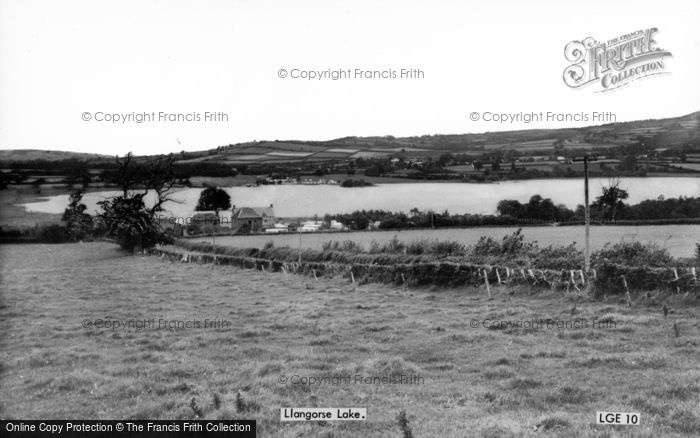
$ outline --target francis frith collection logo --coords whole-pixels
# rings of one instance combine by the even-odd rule
[[[572,88],[577,88],[598,83],[602,89],[598,92],[610,91],[629,84],[636,80],[658,74],[667,73],[663,57],[672,56],[670,51],[658,47],[655,38],[656,28],[649,28],[622,35],[604,42],[600,42],[591,37],[580,40],[572,41],[565,46],[565,56],[567,61],[572,63],[564,70],[563,79],[566,85]]]

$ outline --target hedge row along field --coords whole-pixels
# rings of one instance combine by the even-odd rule
[[[326,242],[320,250],[308,248],[301,250],[301,259],[305,261],[319,261],[349,264],[401,264],[449,262],[489,266],[514,266],[527,269],[568,270],[580,270],[584,264],[583,252],[573,244],[541,246],[536,242],[525,242],[523,233],[519,230],[503,237],[500,241],[491,237],[481,237],[474,245],[466,245],[460,242],[422,238],[407,242],[400,241],[396,238],[381,244],[375,241],[370,242],[367,248],[351,240]],[[652,243],[630,242],[604,245],[606,246],[592,253],[591,261],[593,266],[605,263],[611,263],[630,266],[671,267],[690,267],[700,265],[700,250],[695,258],[673,258],[667,250]],[[245,255],[278,260],[294,261],[299,259],[299,248],[277,247],[270,241],[261,249],[244,249],[227,246],[212,247],[211,243],[181,239],[177,244],[193,252],[207,252],[230,255]]]
[[[502,263],[472,263],[458,257],[449,257],[440,261],[432,254],[409,254],[352,252],[333,249],[321,251],[308,249],[302,250],[300,263],[299,251],[288,247],[240,248],[217,246],[206,243],[181,240],[175,244],[182,249],[154,248],[148,252],[171,260],[194,263],[214,263],[275,272],[296,273],[318,277],[339,277],[358,283],[377,282],[408,286],[435,285],[447,287],[474,286],[497,284],[526,285],[531,287],[564,290],[580,290],[584,287],[592,285],[596,294],[623,294],[629,290],[636,291],[661,290],[675,292],[700,291],[696,268],[690,265],[693,259],[676,261],[682,264],[678,267],[630,265],[629,262],[639,258],[639,251],[631,253],[629,246],[622,249],[628,252],[615,258],[599,258],[590,274],[586,275],[583,270],[557,267],[548,269],[529,265],[515,264],[505,259]],[[610,257],[613,251],[625,253],[618,248],[601,250],[603,255]]]

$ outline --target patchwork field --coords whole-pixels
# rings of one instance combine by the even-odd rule
[[[407,289],[371,284],[355,287],[340,279],[319,279],[209,265],[170,263],[155,257],[130,256],[102,242],[59,245],[0,245],[2,301],[0,305],[0,418],[166,419],[203,417],[209,419],[256,418],[261,437],[401,437],[397,416],[404,410],[414,437],[517,436],[697,436],[700,432],[700,303],[691,297],[636,296],[632,309],[623,305],[618,297],[596,302],[582,295],[544,294],[521,289],[496,289],[490,301],[482,289]],[[367,407],[367,422],[313,423],[280,423],[279,407]],[[595,411],[641,412],[641,426],[595,426]],[[398,376],[412,377],[412,383],[357,384],[356,378]],[[160,319],[172,324],[200,322],[200,327],[159,328]],[[550,318],[552,326],[527,327],[529,321]],[[130,327],[104,328],[105,321],[132,322]],[[303,378],[327,379],[325,384],[302,384]],[[579,321],[579,327],[556,327],[566,321]],[[670,310],[666,318],[661,309],[665,302]]]

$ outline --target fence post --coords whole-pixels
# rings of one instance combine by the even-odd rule
[[[490,298],[492,298],[490,286],[488,279],[488,275],[486,270],[484,268],[483,272],[485,283],[489,299]]]
[[[532,285],[533,284],[534,286],[537,282],[537,278],[536,278],[534,273],[532,269],[528,269],[528,273],[532,279],[533,281]]]
[[[302,238],[301,229],[299,229],[299,238],[298,257],[298,263],[301,264],[302,254],[301,256],[302,250]]]
[[[626,279],[624,275],[621,275],[621,276],[626,293],[627,304],[629,308],[632,304],[631,300],[631,297],[627,282],[626,283]]]

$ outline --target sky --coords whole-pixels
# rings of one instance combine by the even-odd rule
[[[591,121],[484,122],[485,113],[506,114],[550,112],[560,114],[611,113],[619,121],[679,116],[700,110],[700,8],[698,0],[636,1],[398,1],[341,1],[110,0],[104,1],[0,0],[0,149],[46,149],[109,154],[148,154],[200,150],[247,141],[284,139],[323,140],[349,136],[412,136],[593,125]],[[601,94],[599,86],[568,88],[561,77],[569,63],[563,55],[567,43],[589,37],[602,41],[654,26],[656,45],[673,53],[664,59],[664,73]],[[388,78],[301,79],[303,72],[328,70],[381,71],[421,70],[414,79]],[[155,113],[152,121],[135,122],[138,115]],[[112,113],[132,118],[115,121]]]

